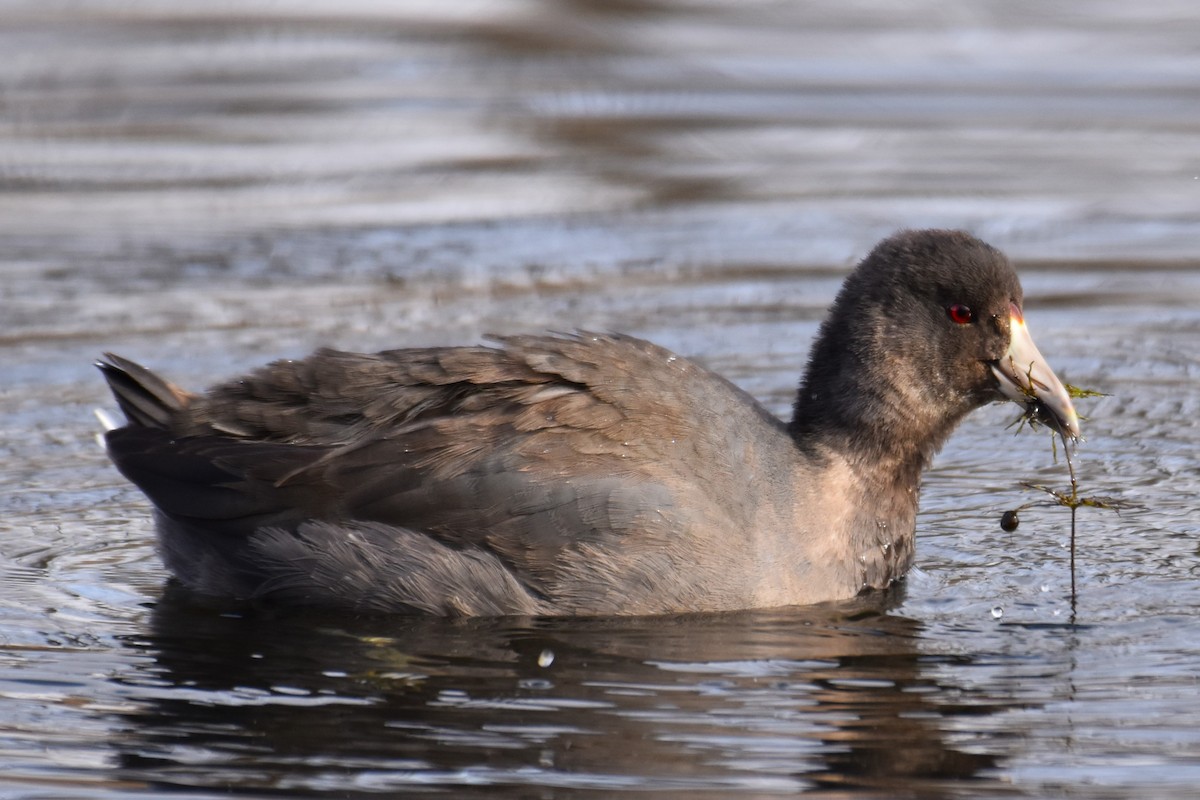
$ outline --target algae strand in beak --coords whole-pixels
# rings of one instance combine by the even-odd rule
[[[1063,442],[1063,449],[1067,463],[1070,485],[1069,493],[1031,482],[1021,482],[1024,488],[1037,490],[1050,496],[1051,500],[1033,501],[1007,511],[1001,516],[1000,525],[1007,532],[1015,531],[1019,523],[1019,513],[1027,508],[1040,505],[1066,506],[1071,512],[1071,522],[1069,548],[1072,622],[1074,618],[1077,601],[1076,558],[1076,541],[1077,537],[1076,510],[1081,507],[1108,509],[1119,512],[1123,509],[1134,507],[1135,504],[1105,496],[1081,496],[1072,456],[1072,441],[1063,433],[1057,432],[1052,438],[1052,451],[1057,462],[1057,444],[1060,437]],[[1029,405],[1015,422],[1019,430],[1027,424],[1032,428],[1045,423],[1036,405]],[[1064,384],[1070,398],[1085,398],[1107,396],[1106,393]]]

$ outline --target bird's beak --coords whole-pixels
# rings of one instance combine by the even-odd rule
[[[1024,406],[1031,417],[1057,431],[1066,439],[1074,440],[1080,437],[1079,420],[1066,388],[1050,368],[1037,348],[1026,327],[1021,310],[1012,303],[1010,323],[1011,337],[1009,349],[1000,360],[990,365],[999,382],[999,388],[1005,397]]]

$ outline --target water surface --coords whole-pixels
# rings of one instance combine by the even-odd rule
[[[845,797],[1191,797],[1200,778],[1198,467],[1200,164],[1200,17],[1189,3],[909,3],[903,10],[869,4],[500,2],[454,4],[260,3],[113,3],[57,8],[43,3],[6,3],[0,32],[0,364],[0,788],[14,797],[361,796],[382,793],[539,797],[633,793]],[[211,611],[165,590],[145,502],[104,459],[92,409],[113,406],[90,363],[104,349],[140,359],[193,388],[323,344],[359,349],[476,341],[486,332],[592,327],[644,335],[719,370],[785,414],[812,337],[845,272],[876,240],[899,227],[966,227],[1011,253],[1023,274],[1031,330],[1063,379],[1113,395],[1080,403],[1088,440],[1077,456],[1083,490],[1139,504],[1124,512],[1080,511],[1077,601],[1071,608],[1066,509],[1029,509],[1016,533],[999,530],[1000,512],[1031,499],[1022,479],[1066,487],[1048,437],[1006,430],[1012,406],[978,411],[951,440],[925,482],[915,573],[893,594],[830,607],[632,620],[455,622]]]

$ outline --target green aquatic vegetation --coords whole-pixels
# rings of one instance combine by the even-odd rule
[[[1074,399],[1098,397],[1106,397],[1111,395],[1107,393],[1096,390],[1083,388],[1067,383],[1064,384],[1070,397]]]
[[[1031,400],[1022,413],[1009,427],[1017,426],[1018,432],[1026,427],[1033,429],[1043,426],[1051,428],[1051,446],[1055,464],[1058,460],[1058,443],[1061,438],[1069,477],[1070,491],[1063,491],[1032,482],[1021,482],[1024,489],[1040,491],[1051,498],[1028,502],[1003,513],[1000,520],[1001,528],[1007,532],[1015,531],[1019,525],[1019,514],[1026,509],[1036,506],[1062,506],[1070,509],[1071,517],[1069,546],[1072,620],[1075,612],[1077,597],[1076,568],[1076,543],[1077,535],[1076,512],[1081,507],[1105,509],[1116,511],[1134,507],[1133,503],[1106,496],[1081,494],[1072,456],[1073,442],[1052,427],[1050,414],[1030,393]],[[1064,384],[1071,399],[1103,397],[1110,395],[1100,391]]]
[[[1006,427],[1011,428],[1016,426],[1018,432],[1025,428],[1036,429],[1043,426],[1054,430],[1051,414],[1032,390],[1032,380],[1031,373],[1027,372],[1026,386],[1021,388],[1028,399],[1024,411]],[[1068,395],[1073,399],[1081,399],[1111,396],[1107,393],[1064,383]],[[1057,436],[1051,436],[1052,448],[1057,462]],[[1079,414],[1080,421],[1085,421],[1089,418]]]

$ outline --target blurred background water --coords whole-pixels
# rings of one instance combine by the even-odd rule
[[[106,1],[4,2],[0,9],[0,793],[15,797],[419,795],[549,797],[657,792],[758,797],[1192,797],[1200,780],[1198,362],[1200,343],[1200,13],[1191,2],[717,2],[479,0],[459,3]],[[1112,395],[1081,403],[1088,440],[1077,456],[1082,489],[1140,505],[1122,512],[1080,511],[1077,604],[1071,608],[1066,509],[1029,509],[1013,534],[999,530],[1000,512],[1034,498],[1019,482],[1067,483],[1045,437],[1005,430],[1015,411],[995,406],[974,415],[943,451],[924,486],[916,571],[896,595],[831,607],[643,620],[456,622],[203,611],[166,590],[144,499],[115,473],[95,441],[94,408],[112,406],[91,363],[103,349],[129,355],[196,389],[272,358],[300,356],[319,344],[360,349],[477,341],[486,332],[586,327],[629,331],[705,361],[784,414],[818,323],[846,271],[884,234],[915,226],[964,227],[1008,251],[1022,272],[1032,332],[1062,378]]]

